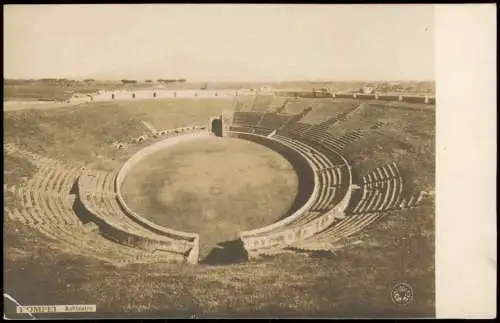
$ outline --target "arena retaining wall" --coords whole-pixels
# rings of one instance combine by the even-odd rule
[[[333,97],[332,93],[328,92],[324,92],[300,91],[279,91],[275,93],[276,96],[281,97],[291,97],[310,98],[331,98]]]
[[[351,196],[351,190],[349,189],[340,203],[330,210],[303,225],[299,227],[283,228],[283,230],[261,237],[254,237],[246,238],[245,247],[249,252],[249,254],[259,254],[262,249],[264,254],[266,249],[278,248],[282,248],[294,243],[315,235],[333,224],[336,218],[343,218],[345,214],[344,210],[346,208]]]
[[[96,223],[99,228],[101,233],[109,239],[124,245],[138,248],[150,251],[153,250],[158,250],[167,251],[168,253],[185,254],[192,246],[186,241],[176,241],[160,240],[132,233],[119,228],[109,222],[104,218],[89,204],[85,195],[88,194],[94,194],[93,192],[88,190],[81,180],[86,176],[84,172],[77,180],[79,201],[84,208],[89,214],[95,224]]]
[[[250,256],[266,253],[266,250],[279,248],[283,248],[294,243],[319,233],[333,224],[336,218],[343,218],[345,215],[345,209],[346,209],[351,197],[351,189],[352,181],[350,181],[349,188],[343,198],[335,207],[305,224],[298,227],[283,228],[283,230],[261,237],[251,237],[246,239],[245,246]]]
[[[240,237],[247,251],[251,254],[260,249],[283,247],[311,236],[323,230],[332,224],[335,218],[342,218],[351,196],[352,177],[351,170],[349,165],[343,156],[339,155],[348,168],[349,180],[349,184],[345,195],[339,203],[331,210],[303,225],[299,227],[290,226],[288,229],[287,225],[302,216],[311,206],[319,193],[318,176],[314,170],[314,189],[308,201],[292,215],[270,225],[258,229],[240,232]],[[306,160],[311,170],[314,168],[307,159],[298,151],[292,147],[288,147],[294,149],[296,153]],[[259,135],[243,134],[248,137]],[[268,140],[277,141],[271,138],[263,137]]]
[[[149,99],[153,100],[158,99],[187,98],[194,99],[198,98],[203,99],[233,99],[233,97],[254,95],[254,93],[245,89],[237,90],[227,90],[223,89],[217,90],[202,90],[198,89],[188,90],[183,90],[149,89],[147,90],[138,90],[134,91],[130,90],[125,91],[103,92],[93,95],[93,101],[100,101],[125,100],[142,100]]]
[[[378,95],[378,100],[387,101],[399,101],[399,96],[397,95]]]
[[[154,153],[160,150],[182,143],[209,137],[210,133],[207,131],[202,131],[200,132],[192,133],[169,138],[159,141],[138,151],[124,163],[115,179],[115,189],[118,201],[124,212],[132,219],[155,233],[162,234],[172,238],[189,241],[193,246],[188,257],[188,263],[197,263],[199,254],[199,235],[195,233],[189,233],[175,230],[160,226],[150,221],[139,215],[129,208],[124,199],[121,192],[121,186],[129,171],[137,164],[145,158]]]
[[[357,94],[356,97],[357,99],[362,100],[373,100],[377,99],[376,95],[374,94]]]
[[[422,104],[424,103],[428,103],[428,99],[427,97],[417,96],[403,96],[402,99],[403,102],[412,103],[418,103]]]
[[[316,179],[316,175],[305,157],[300,154],[294,149],[280,142],[262,135],[237,132],[230,132],[231,136],[257,143],[280,154],[290,162],[295,170],[300,169],[301,171],[297,172],[299,179],[299,190],[297,193],[297,197],[287,212],[287,213],[282,216],[282,221],[294,215],[302,208],[304,204],[308,202],[315,193],[314,191]],[[280,221],[271,224],[274,225]]]
[[[431,105],[435,104],[435,97],[427,96],[422,96],[403,94],[398,95],[378,94],[352,93],[332,93],[334,92],[328,94],[328,97],[335,98],[353,99],[362,100],[369,100],[392,101],[401,101],[409,103],[429,104]],[[288,92],[284,91],[282,92],[278,92],[277,96],[292,97],[315,97],[314,95],[302,96],[302,92]]]
[[[335,98],[354,98],[354,95],[353,94],[343,93],[335,93]]]
[[[251,96],[255,97],[257,92],[254,92],[247,89],[232,90],[219,89],[221,90],[202,90],[198,89],[186,90],[176,90],[157,89],[153,90],[121,91],[97,93],[82,99],[86,101],[135,100],[179,98],[202,99],[233,99],[239,96]],[[342,98],[364,100],[401,101],[412,103],[418,103],[435,104],[435,97],[426,96],[418,96],[406,94],[395,95],[393,94],[377,94],[329,92],[295,91],[279,90],[281,91],[270,91],[266,94],[281,97],[323,98]],[[264,94],[260,91],[259,94]]]

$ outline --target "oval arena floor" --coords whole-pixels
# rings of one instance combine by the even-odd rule
[[[196,232],[200,234],[201,258],[220,242],[237,239],[240,231],[258,228],[272,223],[288,211],[293,203],[298,190],[298,180],[297,175],[291,164],[278,153],[263,146],[242,139],[210,137],[164,149],[148,157],[133,168],[128,174],[122,187],[122,192],[127,203],[133,210],[159,225],[187,232]]]

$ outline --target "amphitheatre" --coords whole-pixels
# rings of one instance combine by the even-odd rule
[[[434,133],[435,97],[429,96],[305,91],[225,91],[157,92],[102,92],[83,101],[51,109],[21,109],[4,112],[4,212],[8,290],[26,303],[62,303],[69,298],[76,304],[96,304],[100,315],[145,312],[186,316],[248,315],[277,316],[302,314],[307,316],[350,315],[373,316],[434,315]],[[394,309],[388,296],[392,284],[402,279],[418,287],[418,303]],[[19,286],[28,279],[33,289]],[[43,294],[31,292],[45,285]]]

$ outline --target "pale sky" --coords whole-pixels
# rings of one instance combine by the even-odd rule
[[[434,5],[190,5],[186,4],[168,5],[108,5],[8,5],[4,7],[4,77],[11,78],[124,78],[150,79],[163,78],[184,78],[195,81],[204,80],[237,81],[245,80],[266,81],[297,80],[434,80]]]

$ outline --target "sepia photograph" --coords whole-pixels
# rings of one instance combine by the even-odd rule
[[[436,121],[435,10],[434,5],[109,5],[4,5],[4,184],[4,319],[190,318],[436,318]]]

